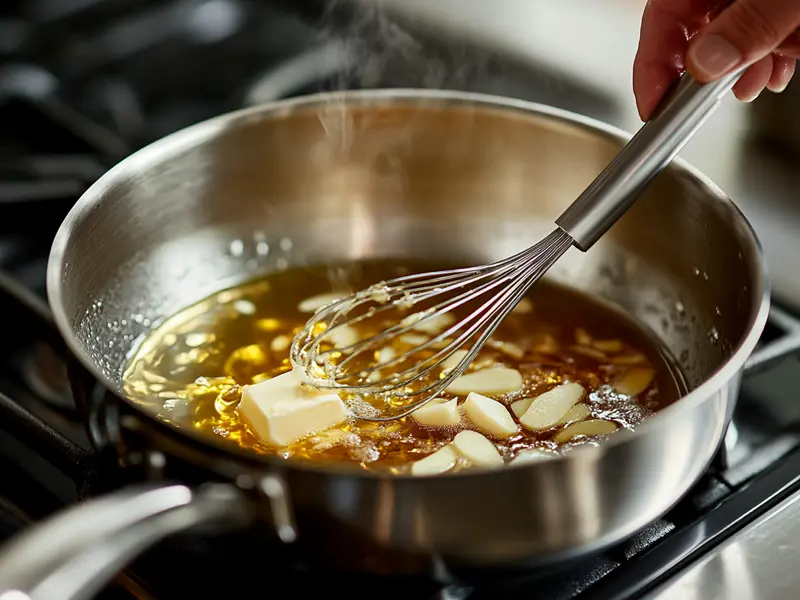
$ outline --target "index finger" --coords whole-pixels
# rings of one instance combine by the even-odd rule
[[[685,69],[684,60],[690,39],[704,26],[708,24],[712,16],[727,4],[729,0],[649,0],[644,11],[640,33],[639,45],[634,63],[633,76],[634,92],[640,116],[644,121],[652,114],[664,94]]]

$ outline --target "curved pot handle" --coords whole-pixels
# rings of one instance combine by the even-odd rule
[[[252,504],[232,485],[216,484],[206,486],[196,491],[184,485],[130,487],[81,504],[58,514],[24,532],[7,544],[0,553],[0,600],[83,600],[93,597],[127,563],[152,545],[170,535],[204,525],[228,528],[247,525],[253,518]]]

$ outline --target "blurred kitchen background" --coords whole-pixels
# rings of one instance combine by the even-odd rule
[[[630,81],[644,0],[184,0],[4,0],[0,4],[0,207],[7,215],[0,222],[2,234],[17,236],[19,244],[0,246],[0,268],[11,271],[38,293],[43,295],[41,273],[49,238],[78,195],[107,168],[138,148],[173,131],[222,112],[307,92],[364,87],[439,87],[464,89],[533,100],[591,116],[634,132],[639,127]],[[717,182],[745,212],[761,236],[769,261],[777,300],[800,311],[800,139],[800,81],[795,81],[782,97],[767,93],[748,106],[729,99],[684,151],[683,156]]]

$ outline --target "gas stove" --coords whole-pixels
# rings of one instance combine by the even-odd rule
[[[617,106],[603,94],[539,65],[456,41],[428,37],[413,30],[413,24],[390,22],[378,15],[337,10],[312,2],[252,2],[232,0],[32,0],[4,4],[0,18],[0,215],[0,313],[6,333],[0,357],[0,542],[57,510],[125,482],[113,460],[94,451],[72,397],[64,363],[66,352],[51,322],[43,288],[46,259],[55,230],[77,197],[108,167],[145,144],[199,120],[251,104],[334,87],[452,87],[536,100],[613,122]],[[753,552],[763,531],[787,532],[781,520],[790,517],[800,485],[800,406],[794,400],[794,390],[800,389],[800,317],[775,306],[760,346],[751,360],[727,439],[705,476],[674,509],[625,543],[555,572],[473,573],[437,572],[426,578],[391,581],[330,571],[276,544],[274,555],[253,557],[224,537],[200,539],[187,536],[162,543],[118,576],[102,598],[178,598],[243,593],[254,582],[235,573],[259,572],[269,587],[282,586],[303,597],[344,586],[349,596],[457,598],[636,598],[659,593],[662,598],[723,597],[719,568],[736,544]],[[770,598],[769,586],[761,585],[757,597]],[[707,588],[710,568],[718,587]]]

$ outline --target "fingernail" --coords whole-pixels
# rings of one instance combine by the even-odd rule
[[[716,78],[726,73],[739,64],[744,59],[738,50],[722,37],[715,35],[711,35],[700,38],[690,49],[691,58],[700,73],[710,79]]]
[[[739,101],[746,103],[751,103],[755,101],[761,94],[763,91],[763,89],[750,94],[751,95],[741,97]]]
[[[787,87],[789,82],[788,81],[784,83],[780,83],[776,86],[767,86],[769,90],[773,93],[778,94],[784,92]]]

